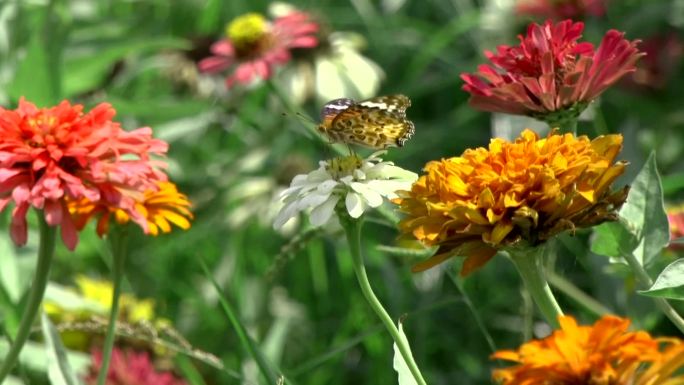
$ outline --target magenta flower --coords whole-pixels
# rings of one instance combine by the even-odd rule
[[[144,190],[156,188],[156,182],[166,180],[166,175],[158,169],[166,164],[150,159],[150,154],[163,155],[167,150],[167,143],[152,137],[152,130],[148,127],[127,131],[123,130],[118,123],[112,121],[116,111],[108,104],[100,104],[84,115],[82,105],[71,105],[67,100],[52,108],[40,108],[22,99],[17,110],[8,110],[0,107],[0,212],[14,202],[10,232],[14,243],[21,246],[27,242],[27,228],[26,215],[30,206],[43,211],[46,222],[51,226],[60,226],[62,238],[66,246],[73,250],[78,242],[78,234],[66,204],[67,200],[85,198],[92,201],[105,199],[132,216],[133,220],[147,232],[147,220],[135,210],[136,196],[144,194]]]
[[[107,376],[106,385],[187,385],[184,380],[176,378],[173,373],[157,371],[154,367],[149,355],[147,352],[136,352],[132,350],[123,350],[116,347],[112,351],[111,361]],[[101,367],[102,359],[102,351],[92,351],[93,363],[89,373],[85,380],[87,385],[94,385],[97,381],[97,376]]]
[[[481,64],[475,74],[464,73],[460,76],[465,82],[463,89],[471,94],[469,104],[480,110],[532,116],[553,124],[564,118],[575,118],[589,103],[626,74],[634,71],[636,62],[643,54],[635,47],[639,41],[628,41],[620,31],[612,30],[607,32],[597,50],[588,42],[578,42],[584,27],[583,23],[566,20],[555,24],[549,20],[542,25],[531,23],[525,36],[519,35],[520,46],[499,46],[496,53],[484,52],[493,65]]]
[[[251,13],[239,17],[229,24],[227,28],[227,37],[213,44],[210,50],[214,55],[200,61],[198,67],[202,72],[215,73],[228,70],[230,74],[226,79],[226,86],[230,88],[236,83],[248,84],[257,78],[264,80],[269,79],[272,75],[275,67],[283,65],[291,59],[291,49],[298,48],[312,48],[318,45],[316,34],[319,29],[319,25],[311,20],[310,16],[303,12],[293,12],[269,22],[261,14]]]

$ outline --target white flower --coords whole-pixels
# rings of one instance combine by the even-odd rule
[[[343,199],[347,211],[351,217],[356,218],[360,217],[366,209],[380,206],[384,200],[397,198],[396,190],[409,190],[418,177],[415,173],[408,171],[396,166],[391,162],[382,161],[379,156],[387,151],[379,151],[364,159],[354,155],[319,162],[320,167],[312,172],[295,176],[289,188],[283,191],[280,196],[285,204],[274,221],[274,228],[278,229],[299,213],[310,210],[310,221],[312,225],[317,227],[326,224],[331,218],[338,203]]]

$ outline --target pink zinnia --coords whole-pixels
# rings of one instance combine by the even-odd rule
[[[612,30],[607,32],[597,50],[588,42],[578,42],[584,27],[583,23],[566,20],[556,24],[548,20],[542,26],[535,23],[529,25],[526,36],[519,35],[520,46],[499,45],[496,53],[485,51],[486,55],[493,65],[480,65],[476,74],[465,73],[460,76],[465,82],[463,89],[471,94],[469,102],[472,107],[486,111],[532,116],[554,124],[560,119],[575,118],[588,104],[624,75],[635,70],[635,62],[643,55],[636,47],[638,41],[628,41],[620,31]]]
[[[293,12],[277,18],[273,22],[269,22],[260,14],[252,13],[241,16],[229,24],[227,28],[227,37],[211,45],[211,52],[215,55],[201,60],[198,65],[201,71],[211,73],[229,70],[230,74],[226,79],[227,88],[237,83],[248,84],[256,78],[265,80],[271,77],[275,67],[287,63],[291,58],[291,48],[313,48],[319,43],[316,34],[319,28],[318,24],[312,21],[309,15],[303,12]]]
[[[515,7],[516,12],[520,15],[527,15],[553,19],[557,20],[566,19],[576,19],[589,15],[599,17],[605,15],[607,0],[518,0]]]
[[[123,350],[115,347],[112,351],[112,355],[106,381],[106,385],[186,385],[185,381],[177,378],[170,372],[159,372],[155,369],[148,353],[146,352],[136,352],[132,350]],[[85,380],[87,385],[94,385],[97,381],[97,376],[101,367],[102,359],[102,351],[92,351],[93,363],[89,374]]]
[[[167,143],[152,138],[152,131],[148,126],[128,132],[122,129],[118,123],[112,121],[116,111],[108,104],[100,104],[84,115],[82,105],[71,105],[67,100],[52,108],[39,108],[21,98],[18,109],[8,110],[0,107],[0,211],[4,210],[10,202],[14,203],[10,233],[14,242],[19,246],[27,242],[27,228],[26,215],[30,206],[43,211],[46,222],[51,226],[60,226],[63,241],[68,248],[73,250],[78,242],[78,234],[67,207],[66,200],[85,198],[92,201],[106,200],[130,214],[136,222],[147,231],[147,222],[135,209],[136,196],[143,194],[145,190],[156,188],[156,182],[167,178],[159,169],[165,164],[150,159],[151,154],[163,155],[167,150]]]
[[[670,242],[677,240],[680,242],[684,239],[684,204],[679,204],[679,205],[667,208],[667,216],[669,224],[670,232]],[[671,243],[669,247],[671,249],[679,250],[684,249],[684,244],[680,243]]]

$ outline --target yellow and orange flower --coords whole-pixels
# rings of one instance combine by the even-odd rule
[[[171,232],[172,224],[184,230],[189,229],[191,225],[190,220],[193,216],[189,209],[191,204],[186,195],[178,191],[176,185],[170,182],[158,182],[158,190],[147,190],[141,198],[137,200],[134,209],[138,215],[146,221],[146,225],[149,234],[156,236],[161,232],[166,233]],[[101,237],[109,231],[109,219],[113,217],[120,224],[124,224],[133,219],[128,213],[109,204],[107,200],[102,200],[94,202],[85,199],[68,202],[69,209],[77,228],[81,231],[91,218],[99,216],[97,224],[97,232]]]
[[[544,385],[548,384],[561,385],[635,385],[684,384],[684,376],[675,374],[684,364],[684,343],[678,338],[653,338],[645,331],[628,332],[629,320],[613,316],[604,316],[592,326],[579,326],[571,316],[563,316],[559,318],[561,328],[546,338],[525,343],[517,350],[505,350],[494,353],[492,358],[510,361],[518,364],[507,368],[494,370],[493,375],[495,380],[504,385]]]
[[[514,143],[497,138],[491,140],[488,148],[467,149],[462,156],[429,162],[424,169],[425,173],[412,187],[411,191],[399,192],[400,198],[394,201],[407,216],[400,224],[401,231],[431,246],[439,246],[438,254],[414,267],[414,271],[425,270],[455,255],[466,257],[461,274],[466,275],[485,264],[499,249],[516,246],[535,246],[564,231],[594,225],[617,218],[616,211],[625,200],[627,189],[612,193],[609,186],[624,170],[626,163],[614,161],[622,146],[622,135],[608,135],[589,140],[586,136],[576,137],[571,134],[558,135],[553,132],[541,139],[532,131],[527,128]]]

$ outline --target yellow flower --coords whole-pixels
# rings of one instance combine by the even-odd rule
[[[154,236],[158,235],[160,231],[164,233],[170,232],[173,224],[184,230],[190,229],[191,224],[189,220],[194,217],[189,209],[190,203],[187,196],[178,191],[176,185],[170,182],[158,182],[158,190],[149,190],[145,192],[143,197],[136,203],[134,211],[146,222],[148,233]],[[109,231],[109,218],[113,216],[119,224],[125,224],[132,219],[127,212],[110,205],[104,200],[93,202],[86,199],[68,202],[69,209],[79,231],[83,228],[92,217],[99,215],[97,226],[97,232],[101,237]]]
[[[505,350],[494,353],[492,357],[518,363],[508,368],[494,370],[493,377],[500,383],[506,385],[636,385],[666,385],[684,384],[684,375],[673,376],[684,364],[684,345],[680,339],[672,338],[653,339],[648,333],[642,331],[628,332],[629,320],[613,316],[606,316],[599,320],[592,326],[579,326],[571,316],[563,316],[558,318],[562,328],[546,338],[525,343],[517,351]]]
[[[497,138],[491,140],[488,148],[467,149],[462,156],[430,162],[424,168],[425,173],[412,187],[411,191],[403,191],[395,202],[407,216],[400,224],[401,231],[431,246],[439,246],[437,254],[428,260],[414,267],[414,271],[425,270],[455,255],[466,257],[461,274],[466,275],[485,264],[499,249],[517,246],[536,246],[562,231],[594,225],[617,218],[616,211],[626,198],[627,188],[611,194],[610,185],[624,170],[626,163],[614,161],[622,146],[622,135],[605,135],[590,141],[586,136],[576,137],[571,134],[558,135],[553,132],[541,139],[533,131],[526,129],[514,143]]]

